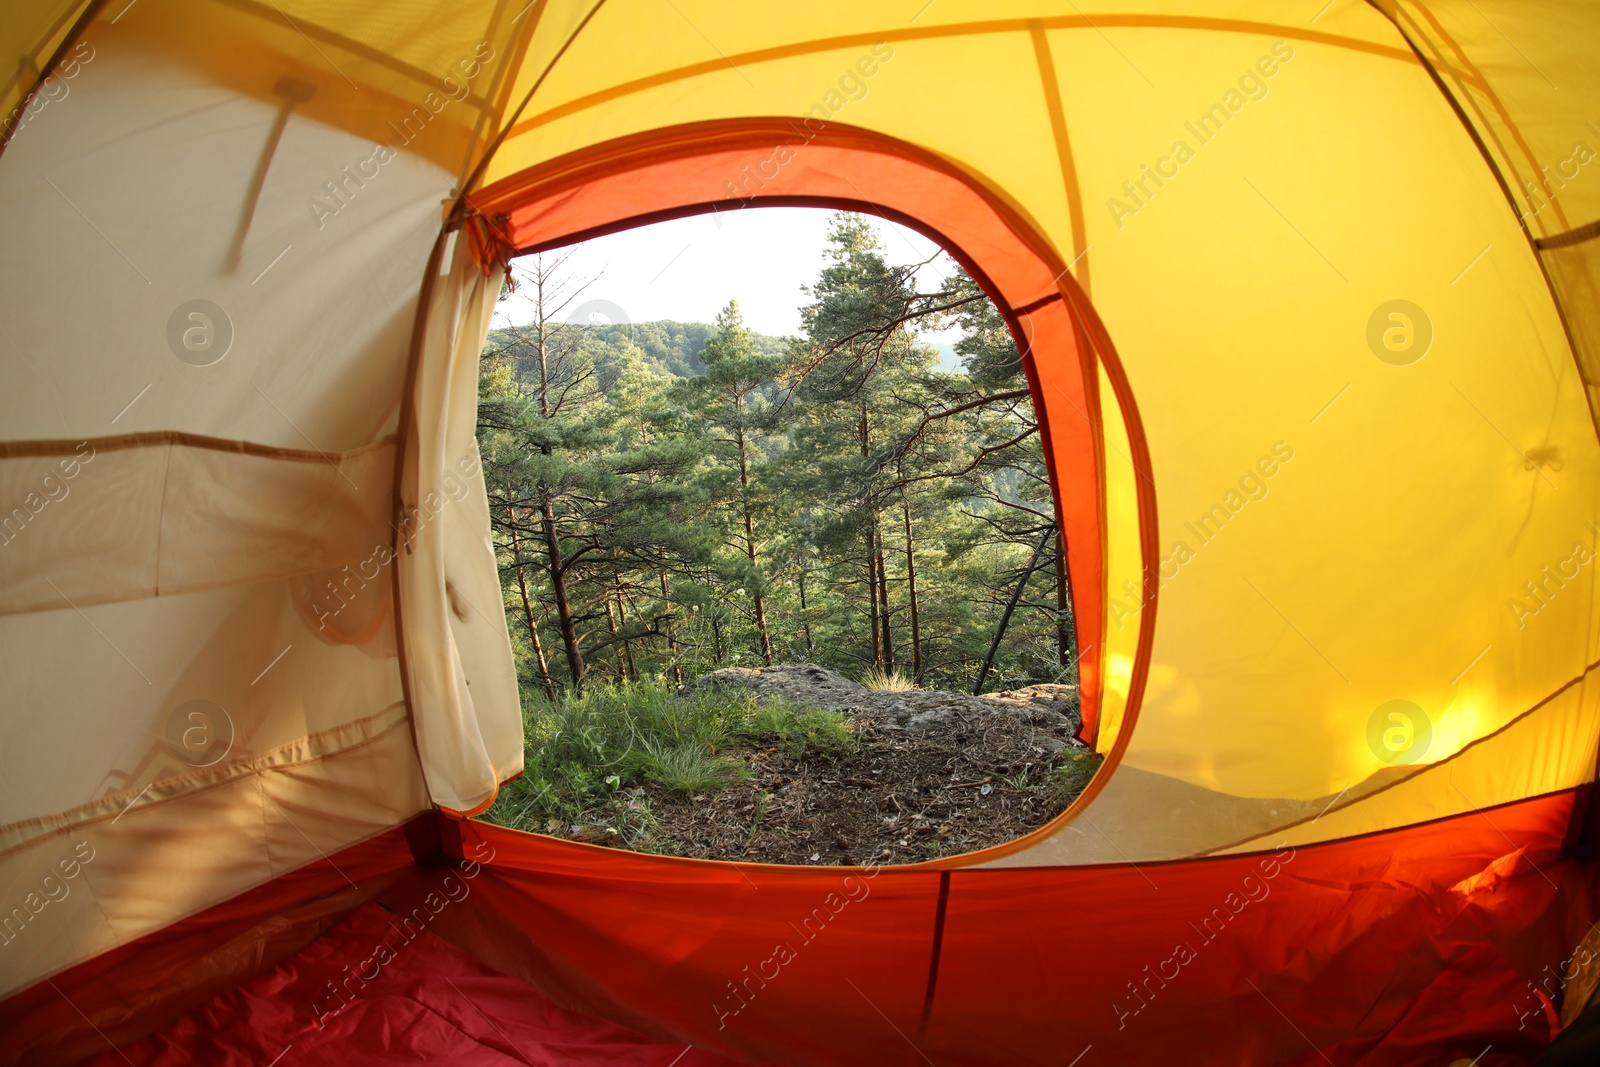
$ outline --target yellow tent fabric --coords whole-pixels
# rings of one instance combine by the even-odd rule
[[[1595,778],[1600,367],[1600,69],[1591,61],[1600,10],[1587,5],[1460,0],[1289,5],[1220,0],[766,5],[628,0],[330,3],[185,0],[67,4],[23,0],[0,23],[9,115],[0,171],[5,386],[0,387],[0,900],[20,899],[75,842],[96,849],[66,937],[20,941],[0,961],[0,996],[432,808],[479,811],[521,764],[520,720],[472,435],[476,359],[500,277],[473,252],[468,194],[517,181],[528,199],[621,139],[716,122],[807,120],[917,150],[1010,206],[1105,326],[1091,353],[1102,453],[1099,482],[1057,488],[1103,504],[1104,610],[1078,637],[1104,679],[1100,746],[1113,756],[1093,794],[1023,848],[961,861],[1030,866],[1174,859],[1391,829],[1575,786]]]

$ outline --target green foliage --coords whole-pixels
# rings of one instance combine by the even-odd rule
[[[667,747],[646,741],[642,746],[643,776],[685,796],[717,792],[745,777],[743,765],[737,760],[714,754],[708,746],[695,742],[680,742]]]
[[[738,745],[779,746],[789,753],[851,751],[859,742],[842,713],[801,708],[784,700],[705,690],[688,690],[679,695],[662,679],[588,686],[581,694],[564,694],[553,702],[534,692],[525,693],[523,704],[525,747],[523,775],[506,785],[485,818],[497,824],[564,834],[575,826],[602,825],[616,830],[630,847],[649,848],[652,822],[648,801],[639,787],[651,781],[684,796],[712,795],[745,779],[744,763],[726,750]]]
[[[854,752],[859,744],[859,738],[852,728],[849,719],[841,712],[803,707],[775,698],[766,698],[740,728],[737,735],[743,740],[775,745],[787,753],[796,755],[806,751]]]
[[[1053,802],[1064,803],[1078,796],[1094,776],[1102,761],[1102,757],[1090,751],[1074,751],[1066,754],[1051,772],[1051,798]]]
[[[971,689],[1035,547],[1053,526],[1054,513],[1037,424],[1008,326],[976,284],[959,272],[933,292],[919,292],[914,268],[888,264],[871,223],[843,212],[833,218],[827,259],[801,309],[802,335],[778,340],[749,331],[731,302],[714,324],[665,322],[593,327],[561,321],[580,288],[548,254],[517,262],[539,313],[532,322],[491,332],[481,363],[479,440],[512,641],[524,687],[554,700],[584,684],[661,677],[681,683],[720,666],[809,661],[859,677],[866,671],[926,688]],[[1068,605],[1057,589],[1060,560],[1051,552],[1025,582],[1016,610],[994,652],[986,688],[1076,679]],[[955,325],[960,371],[945,370],[917,332]]]
[[[659,320],[605,328],[597,337],[609,344],[618,345],[625,340],[638,348],[646,358],[674,377],[687,378],[704,374],[705,366],[702,354],[714,330],[711,324]],[[751,339],[756,352],[769,356],[781,356],[787,348],[783,339],[752,332]]]

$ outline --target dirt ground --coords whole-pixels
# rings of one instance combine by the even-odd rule
[[[647,799],[657,821],[655,849],[673,855],[767,863],[810,865],[906,864],[974,850],[1016,839],[1060,814],[1087,782],[1100,762],[1073,738],[1077,716],[1064,713],[1063,687],[1044,687],[981,698],[935,693],[878,693],[846,683],[852,691],[826,701],[851,717],[860,742],[854,751],[811,752],[798,757],[776,747],[734,749],[728,753],[745,760],[749,779],[717,795],[686,797],[652,784],[634,791],[635,798]]]

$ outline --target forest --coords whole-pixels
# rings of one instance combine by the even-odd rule
[[[931,291],[919,291],[918,264],[893,265],[868,218],[840,211],[830,221],[825,265],[804,295],[799,336],[773,339],[750,331],[731,301],[712,324],[667,322],[603,325],[567,322],[590,280],[574,275],[560,250],[518,259],[515,284],[534,312],[528,322],[492,330],[481,360],[479,439],[510,630],[524,691],[554,701],[595,686],[644,681],[678,687],[720,667],[812,662],[867,681],[973,693],[1076,679],[1070,603],[1040,436],[1016,346],[1003,320],[978,285],[958,268]],[[958,370],[947,369],[918,333],[958,327]]]

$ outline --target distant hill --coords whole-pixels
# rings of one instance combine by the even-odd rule
[[[703,374],[706,368],[699,358],[715,328],[710,323],[657,320],[630,324],[577,326],[565,323],[551,324],[556,331],[583,329],[582,347],[592,353],[599,373],[598,381],[602,391],[609,392],[626,360],[641,358],[677,378],[690,378]],[[515,373],[520,380],[532,380],[536,375],[535,350],[527,334],[518,339],[514,329],[498,328],[490,331],[486,341],[486,349],[507,351],[515,357]],[[787,352],[790,339],[751,332],[757,351],[767,355],[780,356]]]
[[[701,322],[680,322],[672,320],[657,320],[601,328],[602,335],[610,343],[616,343],[620,337],[627,337],[649,358],[677,377],[693,377],[704,373],[705,367],[699,357],[715,328],[712,324]],[[787,351],[788,339],[752,332],[752,339],[760,353],[777,356]]]
[[[715,328],[713,324],[702,322],[683,322],[672,320],[654,320],[629,324],[589,326],[590,336],[600,345],[614,349],[625,346],[629,341],[641,351],[645,357],[676,377],[697,377],[706,371],[699,357]],[[752,331],[751,335],[758,352],[772,356],[783,356],[787,351],[792,338],[767,335]],[[950,343],[931,343],[930,347],[938,352],[938,368],[950,372],[962,372],[964,360]],[[511,341],[507,330],[498,329],[490,332],[489,345],[503,345]]]

